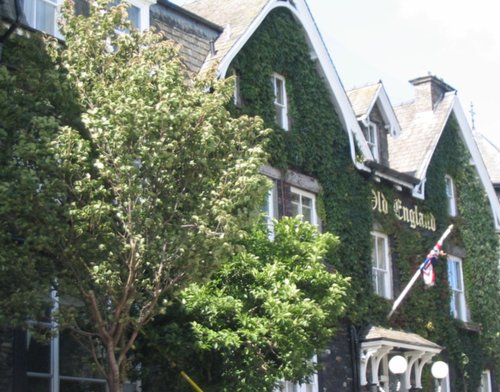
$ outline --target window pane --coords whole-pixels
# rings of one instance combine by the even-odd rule
[[[101,377],[95,368],[91,355],[84,349],[78,341],[76,341],[69,331],[64,331],[60,333],[59,345],[60,355],[60,374],[63,376],[84,377],[89,378],[99,378]]]
[[[291,195],[291,211],[290,211],[292,216],[295,216],[300,214],[300,195],[292,192]]]
[[[36,23],[35,27],[41,30],[50,34],[54,34],[55,28],[55,17],[56,7],[52,4],[41,0],[37,2],[36,9]]]
[[[106,383],[87,382],[70,380],[60,380],[60,388],[61,392],[106,392]]]
[[[283,127],[283,126],[284,108],[280,106],[276,105],[276,119],[275,119],[278,126]]]
[[[33,27],[35,27],[35,1],[37,0],[24,0],[24,12],[27,19],[29,25]]]
[[[27,382],[28,391],[33,392],[49,392],[51,391],[50,384],[50,378],[28,377]]]
[[[302,208],[302,210],[303,220],[309,222],[309,223],[313,223],[312,218],[312,209],[303,205]]]
[[[131,20],[132,25],[135,29],[139,29],[140,27],[140,10],[137,6],[130,5],[128,9],[128,15],[130,22]]]
[[[283,80],[276,78],[275,79],[275,88],[276,102],[281,105],[284,105],[284,84]]]
[[[385,250],[385,239],[381,237],[377,237],[377,245],[378,243],[377,250],[378,251],[377,258],[377,265],[379,269],[385,270],[386,269]]]
[[[44,342],[43,343],[36,340],[35,339],[32,334],[28,332],[27,335],[27,371],[32,372],[50,374],[50,354],[51,350],[50,343]]]

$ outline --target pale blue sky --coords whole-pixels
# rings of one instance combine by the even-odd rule
[[[329,51],[334,64],[346,89],[376,81],[382,80],[393,105],[413,99],[413,92],[408,80],[430,73],[439,77],[458,90],[458,96],[469,119],[470,102],[474,104],[476,130],[481,131],[500,148],[500,34],[500,7],[497,0],[392,0],[307,0],[309,6]],[[179,5],[187,0],[173,0]]]

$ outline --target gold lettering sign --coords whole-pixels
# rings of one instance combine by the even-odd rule
[[[400,199],[395,199],[392,208],[393,213],[398,220],[408,223],[412,229],[421,228],[432,231],[436,231],[436,220],[432,213],[424,213],[420,211],[418,206],[416,205],[412,207],[405,206]],[[380,213],[387,215],[389,211],[388,201],[382,192],[378,191],[372,190],[372,210],[377,211]]]

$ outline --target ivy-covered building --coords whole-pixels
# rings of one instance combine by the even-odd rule
[[[187,67],[195,74],[215,66],[220,77],[235,76],[234,99],[230,109],[236,114],[260,115],[272,130],[269,146],[271,159],[262,171],[273,183],[266,205],[271,235],[273,217],[300,215],[323,231],[332,232],[340,238],[341,246],[326,259],[329,267],[351,278],[350,305],[342,326],[328,347],[314,358],[321,366],[308,384],[296,385],[283,380],[281,391],[360,391],[395,390],[398,379],[389,369],[389,361],[396,355],[404,356],[408,365],[401,376],[401,391],[433,391],[435,381],[431,373],[431,365],[438,360],[449,364],[449,373],[442,382],[442,391],[474,391],[489,392],[498,390],[499,275],[498,264],[500,221],[500,204],[454,89],[436,76],[425,76],[411,80],[415,93],[414,101],[398,106],[392,104],[381,82],[345,91],[305,0],[196,0],[180,7],[166,1],[132,0],[131,20],[139,28],[156,27],[178,43]],[[63,381],[95,386],[102,385],[102,380],[81,376],[65,377],[64,366],[54,365],[57,369],[33,368],[25,338],[3,334],[0,373],[5,369],[6,380],[16,377],[43,379],[59,376]],[[1,13],[5,25],[42,30],[58,36],[54,21],[58,1],[25,0],[23,4],[14,1],[2,3]],[[419,279],[390,318],[389,313],[394,302],[440,236],[452,223],[454,228],[443,246],[444,253],[435,264],[436,283],[428,290]],[[45,354],[55,361],[64,345],[57,342]],[[12,382],[5,390],[21,391],[20,383]],[[56,391],[54,381],[43,390]],[[17,354],[14,342],[20,345],[22,352]]]

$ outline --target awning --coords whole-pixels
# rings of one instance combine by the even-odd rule
[[[412,386],[416,388],[421,388],[421,376],[423,368],[433,357],[441,352],[444,348],[437,344],[424,338],[418,334],[372,326],[360,337],[360,382],[362,386],[368,384],[367,375],[369,369],[370,383],[378,385],[388,383],[388,361],[390,357],[397,354],[405,357],[408,363],[408,366],[404,376],[404,384],[405,390],[409,390]]]

